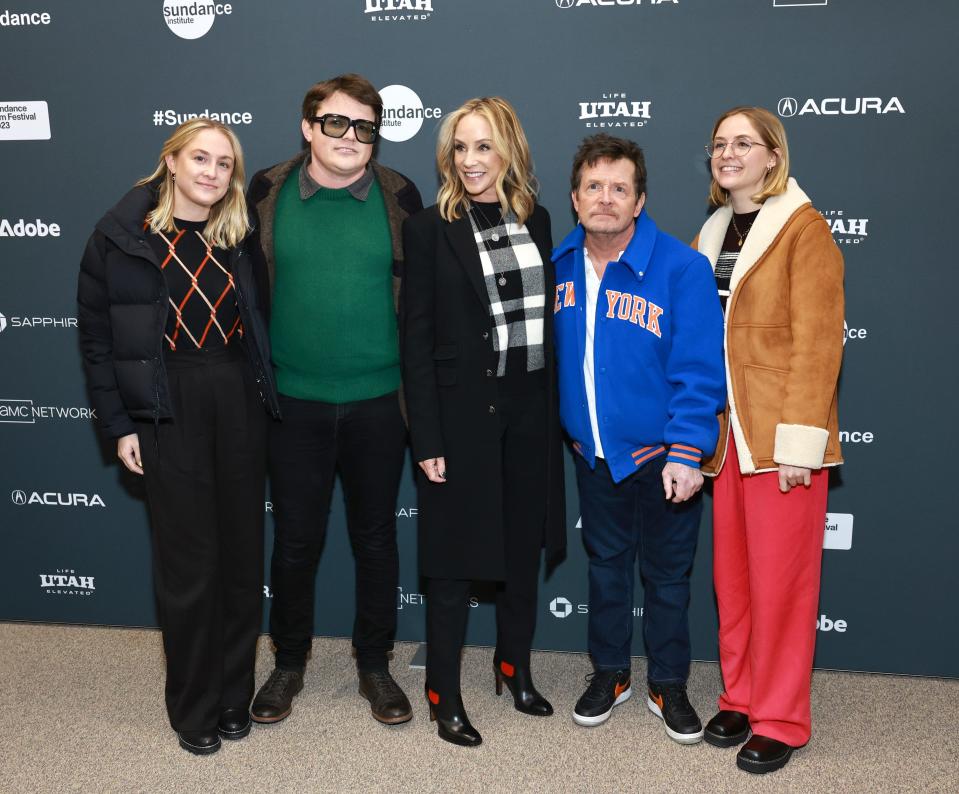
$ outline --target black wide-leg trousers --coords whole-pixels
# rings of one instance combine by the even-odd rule
[[[497,634],[495,659],[517,667],[529,668],[531,647],[536,621],[538,583],[546,513],[547,463],[546,394],[542,389],[501,396],[499,407],[502,457],[505,580],[497,583],[495,606]],[[465,639],[469,608],[470,580],[429,577],[427,584],[427,679],[430,689],[447,698],[460,692],[460,658]]]
[[[214,730],[223,708],[247,708],[253,696],[256,643],[260,628],[263,592],[263,536],[267,417],[242,349],[235,347],[167,354],[166,365],[175,420],[158,424],[140,423],[138,433],[152,527],[154,585],[167,665],[165,699],[171,726],[178,731]]]

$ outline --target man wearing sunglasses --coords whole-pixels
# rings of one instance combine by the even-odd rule
[[[353,635],[361,695],[370,701],[373,717],[388,725],[411,719],[411,703],[389,673],[388,658],[395,637],[398,566],[395,511],[407,436],[399,405],[400,373],[395,308],[403,259],[402,220],[422,208],[421,196],[412,181],[372,160],[382,114],[382,100],[373,85],[360,75],[346,74],[314,85],[303,99],[301,129],[308,148],[293,158],[254,175],[247,195],[253,220],[252,253],[270,315],[270,332],[283,420],[271,429],[270,473],[275,529],[271,571],[272,607],[269,627],[276,651],[275,669],[256,695],[251,710],[254,721],[274,724],[291,714],[293,697],[300,691],[312,639],[316,569],[325,536],[335,473],[339,471],[347,508],[348,529],[355,560],[356,605]]]

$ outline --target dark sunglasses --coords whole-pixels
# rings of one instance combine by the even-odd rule
[[[361,119],[353,120],[343,115],[329,113],[312,118],[313,123],[320,123],[322,134],[334,138],[342,138],[350,127],[354,128],[357,141],[366,144],[374,144],[378,134],[378,125],[373,122]]]

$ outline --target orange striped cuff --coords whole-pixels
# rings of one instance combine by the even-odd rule
[[[631,453],[634,463],[637,467],[641,465],[665,451],[665,447],[661,445],[656,446],[647,446],[636,450]]]
[[[702,462],[702,451],[699,449],[690,445],[676,443],[671,445],[667,458],[668,461],[681,463],[691,466],[699,467]]]

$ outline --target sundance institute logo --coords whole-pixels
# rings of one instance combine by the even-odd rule
[[[410,139],[418,133],[425,119],[440,119],[443,113],[439,107],[426,107],[416,92],[404,85],[394,84],[382,88],[379,92],[383,102],[383,112],[380,127],[380,135],[387,140],[395,142],[402,142]]]
[[[181,0],[163,0],[163,17],[168,28],[176,35],[181,38],[190,40],[200,38],[210,31],[215,20],[218,15],[231,15],[234,9],[230,3],[205,2],[198,0],[192,2],[185,2]]]

